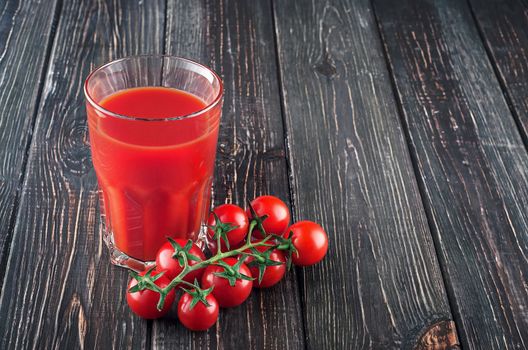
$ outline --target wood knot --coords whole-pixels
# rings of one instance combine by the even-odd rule
[[[445,320],[436,323],[426,329],[425,331],[419,339],[418,342],[414,348],[414,350],[451,350],[460,349],[460,345],[458,339],[454,322],[450,320]]]
[[[337,72],[337,70],[334,64],[327,59],[326,59],[319,63],[314,66],[315,71],[322,75],[329,77],[334,76]]]

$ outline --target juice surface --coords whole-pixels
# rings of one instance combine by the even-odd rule
[[[146,120],[130,120],[104,114],[88,107],[90,135],[93,161],[103,198],[107,229],[113,233],[114,242],[119,250],[134,258],[145,261],[154,260],[158,248],[166,241],[166,236],[196,239],[209,206],[211,184],[213,172],[220,114],[220,107],[198,115],[178,120],[156,120],[187,115],[204,109],[206,105],[204,101],[193,95],[179,90],[159,87],[146,87],[123,90],[113,94],[99,103],[110,112]]]

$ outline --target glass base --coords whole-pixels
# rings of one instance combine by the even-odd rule
[[[155,261],[144,261],[134,258],[119,250],[116,246],[113,239],[113,233],[103,228],[103,239],[109,250],[110,258],[111,263],[114,265],[127,268],[135,271],[140,272],[154,265],[155,265]],[[206,243],[205,239],[206,239],[207,225],[202,225],[197,239],[195,243],[202,251],[205,249]]]

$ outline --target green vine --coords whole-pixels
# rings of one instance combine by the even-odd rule
[[[131,276],[139,282],[128,291],[135,292],[146,289],[154,291],[161,294],[157,306],[158,310],[162,310],[167,294],[179,285],[185,285],[191,289],[183,289],[189,293],[196,294],[195,298],[202,299],[212,290],[202,290],[197,280],[193,283],[185,281],[184,277],[193,271],[215,264],[223,267],[225,272],[217,275],[228,280],[233,286],[237,279],[255,279],[248,276],[243,275],[238,272],[238,267],[248,256],[255,257],[251,264],[257,266],[259,271],[259,281],[261,281],[267,267],[282,264],[270,259],[271,252],[275,249],[288,251],[287,267],[291,268],[291,256],[295,251],[291,239],[291,231],[288,238],[273,234],[267,234],[262,224],[266,217],[258,217],[250,205],[253,218],[250,223],[246,243],[239,248],[230,250],[226,234],[237,227],[227,223],[222,223],[215,214],[216,225],[210,228],[214,230],[217,247],[216,255],[192,265],[189,264],[189,260],[198,261],[196,256],[190,254],[189,251],[193,243],[190,239],[185,246],[181,248],[173,239],[168,238],[175,251],[172,258],[177,260],[184,269],[164,288],[160,288],[154,283],[164,272],[150,276],[155,267],[151,267],[143,276],[131,271]],[[230,266],[222,261],[224,259],[238,255],[242,256],[238,264],[234,266]],[[261,240],[252,243],[252,232],[256,227],[265,237]],[[222,253],[221,240],[225,241],[228,250]],[[256,247],[268,247],[263,252],[259,251]]]

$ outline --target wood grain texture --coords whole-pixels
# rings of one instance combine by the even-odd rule
[[[126,270],[110,266],[108,253],[102,242],[102,234],[98,212],[96,178],[90,161],[82,85],[86,76],[94,66],[120,56],[145,52],[161,52],[164,21],[164,1],[100,1],[85,0],[81,1],[64,1],[38,115],[28,163],[28,172],[22,193],[0,304],[0,349],[38,348],[43,349],[80,349],[143,348],[147,343],[147,323],[131,314],[123,297],[127,278]]]
[[[428,2],[376,0],[375,5],[404,118],[430,222],[433,229],[462,345],[468,349],[519,349],[528,347],[528,155],[489,61],[466,2],[451,0]]]
[[[52,32],[52,26],[55,19],[55,10],[57,1],[3,1],[0,5],[0,185],[0,265],[0,287],[4,274],[4,266],[12,232],[16,208],[19,196],[19,191],[27,158],[27,151],[31,138],[38,98],[42,87],[42,79]]]
[[[513,112],[514,117],[516,117],[524,139],[525,145],[528,145],[528,2],[519,0],[513,0],[499,1],[495,0],[475,1],[471,0],[470,4],[479,29],[487,50],[491,58],[501,83],[504,88]]]
[[[289,202],[289,195],[279,90],[277,76],[271,9],[269,1],[202,0],[193,2],[168,0],[167,53],[195,59],[214,68],[223,78],[225,85],[224,107],[220,129],[214,189],[216,204],[231,202],[244,206],[247,199],[251,199],[261,194],[274,194]],[[212,348],[229,349],[304,349],[304,338],[299,294],[295,274],[292,270],[279,285],[267,290],[254,290],[249,299],[240,307],[221,310],[218,324],[206,333],[191,333],[176,322],[163,320],[154,322],[152,338],[154,349],[173,348],[206,349]]]
[[[320,265],[300,270],[305,310],[307,343],[309,349],[373,349],[414,348],[430,325],[451,318],[449,307],[426,218],[403,134],[373,13],[369,1],[331,1],[275,1],[274,8],[287,134],[295,219],[309,219],[320,222],[329,234],[330,244],[328,255]]]

